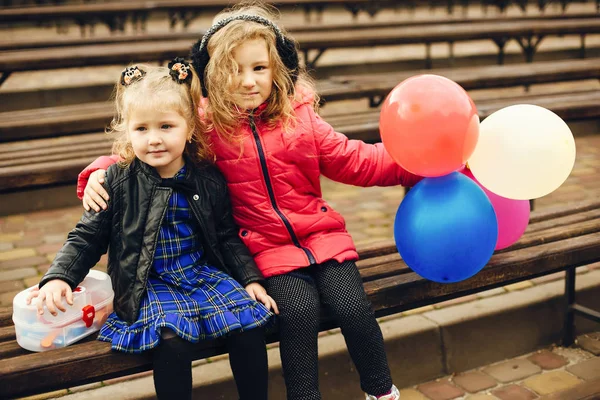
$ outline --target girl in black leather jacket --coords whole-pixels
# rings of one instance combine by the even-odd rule
[[[267,399],[267,360],[263,327],[278,308],[261,285],[263,278],[247,249],[238,236],[238,229],[234,222],[225,181],[219,171],[209,161],[211,153],[203,135],[203,127],[196,111],[200,93],[200,84],[191,66],[182,59],[175,59],[167,67],[128,67],[122,74],[116,88],[116,115],[111,125],[111,133],[117,135],[112,149],[124,160],[107,170],[110,200],[107,210],[85,212],[35,291],[29,297],[30,302],[35,296],[40,315],[45,304],[49,312],[55,315],[57,309],[65,311],[61,297],[65,296],[68,304],[72,304],[72,291],[109,248],[108,270],[115,291],[114,310],[101,329],[97,339],[110,342],[114,350],[133,353],[153,351],[155,388],[158,398],[190,399],[192,389],[190,343],[226,336],[231,365],[241,399]]]

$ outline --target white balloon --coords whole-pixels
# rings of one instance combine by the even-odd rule
[[[574,138],[568,126],[561,118],[551,111],[537,105],[522,104],[506,107],[495,112],[481,122],[479,139],[472,155],[468,161],[469,168],[480,183],[492,192],[509,199],[524,200],[538,198],[550,193],[559,187],[568,177],[574,165],[576,152]]]

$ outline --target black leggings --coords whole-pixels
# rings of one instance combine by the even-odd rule
[[[234,331],[226,339],[230,363],[236,384],[240,400],[267,400],[268,368],[264,329],[260,328],[255,328],[244,332]],[[194,345],[177,336],[170,330],[163,328],[163,340],[153,351],[154,383],[158,400],[169,399],[175,399],[190,400],[192,395],[192,379],[190,354]]]
[[[288,400],[321,400],[318,379],[318,353],[317,342],[319,327],[320,302],[330,310],[336,319],[344,336],[350,355],[360,376],[361,389],[369,394],[379,396],[388,393],[392,386],[392,382],[383,343],[382,334],[364,290],[359,272],[354,262],[339,263],[334,260],[267,279],[267,290],[277,303],[280,313],[278,317],[280,332],[280,351]]]

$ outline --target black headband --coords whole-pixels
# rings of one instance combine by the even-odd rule
[[[192,48],[191,55],[192,63],[201,80],[202,95],[206,98],[208,95],[205,84],[205,70],[210,58],[207,48],[209,41],[214,34],[232,21],[240,20],[258,23],[269,27],[275,32],[276,40],[276,49],[285,66],[289,71],[294,85],[298,77],[299,65],[298,54],[295,41],[291,38],[285,37],[279,27],[266,18],[255,15],[241,14],[243,15],[231,16],[226,18],[215,23]]]

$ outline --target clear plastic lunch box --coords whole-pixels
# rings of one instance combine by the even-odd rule
[[[112,311],[114,294],[110,278],[106,273],[91,269],[87,276],[73,292],[73,306],[68,305],[63,296],[62,300],[67,312],[57,311],[57,316],[52,316],[44,304],[44,313],[39,315],[33,300],[30,305],[26,305],[26,295],[38,285],[31,287],[17,294],[13,300],[13,320],[15,327],[17,343],[22,347],[31,351],[39,352],[67,346],[99,330]]]

